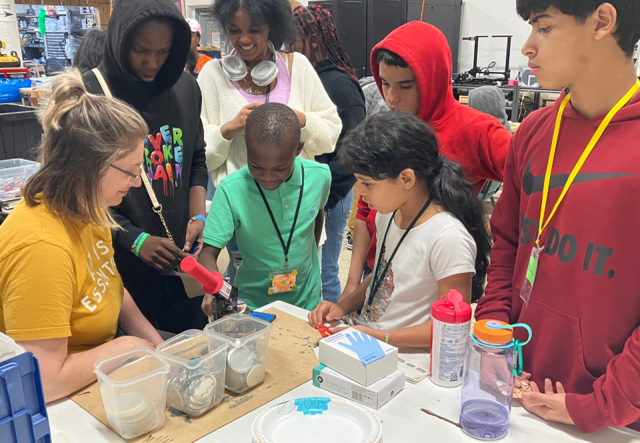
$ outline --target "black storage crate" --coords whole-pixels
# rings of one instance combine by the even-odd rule
[[[42,127],[36,116],[36,108],[14,104],[0,104],[0,160],[18,158],[35,160],[36,155],[35,148],[40,144],[42,136]]]

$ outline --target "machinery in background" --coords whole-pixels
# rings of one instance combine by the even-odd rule
[[[0,40],[0,68],[20,67],[21,63],[20,59],[16,51],[11,51],[10,55],[4,54],[3,49],[6,48],[6,42]]]
[[[474,41],[474,55],[473,68],[467,72],[457,75],[454,79],[454,84],[469,84],[492,85],[499,85],[503,83],[506,85],[510,79],[510,56],[512,39],[513,35],[493,35],[495,36],[479,35],[481,36],[465,37],[462,40],[469,41]],[[504,38],[507,40],[505,68],[504,72],[496,72],[490,70],[497,65],[494,60],[485,68],[481,68],[478,64],[479,41],[484,38]]]

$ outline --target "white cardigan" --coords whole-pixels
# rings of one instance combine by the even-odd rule
[[[221,126],[234,118],[242,108],[248,104],[245,99],[225,75],[219,61],[215,60],[206,64],[199,75],[198,81],[202,94],[202,109],[201,116],[204,128],[204,136],[206,144],[206,164],[216,187],[223,178],[247,165],[246,145],[243,134],[238,134],[231,140],[225,140],[221,133]],[[342,124],[336,108],[328,96],[315,70],[303,54],[294,53],[291,74],[291,92],[288,106],[306,115],[306,125],[301,132],[301,141],[306,142],[300,157],[313,160],[316,155],[333,152],[342,128]]]

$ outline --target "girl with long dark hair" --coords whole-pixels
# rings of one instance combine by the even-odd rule
[[[429,347],[431,338],[431,304],[454,289],[461,293],[466,302],[476,301],[482,295],[490,247],[490,239],[482,206],[459,165],[446,159],[439,151],[435,134],[423,121],[409,113],[400,111],[375,115],[367,119],[345,137],[338,154],[341,161],[359,180],[359,188],[365,202],[378,212],[376,219],[378,240],[375,269],[354,292],[340,300],[337,304],[322,302],[308,317],[313,326],[362,310],[361,314],[354,317],[360,331],[399,347]]]

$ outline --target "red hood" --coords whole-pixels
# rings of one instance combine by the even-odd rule
[[[381,49],[386,49],[395,53],[404,59],[412,70],[417,80],[421,97],[418,117],[433,124],[437,131],[448,114],[447,109],[459,105],[453,96],[452,85],[452,57],[448,43],[443,33],[435,27],[424,22],[414,21],[400,27],[393,31],[372,50],[371,57],[371,64],[374,77],[381,94],[382,90],[377,59],[377,52]]]

